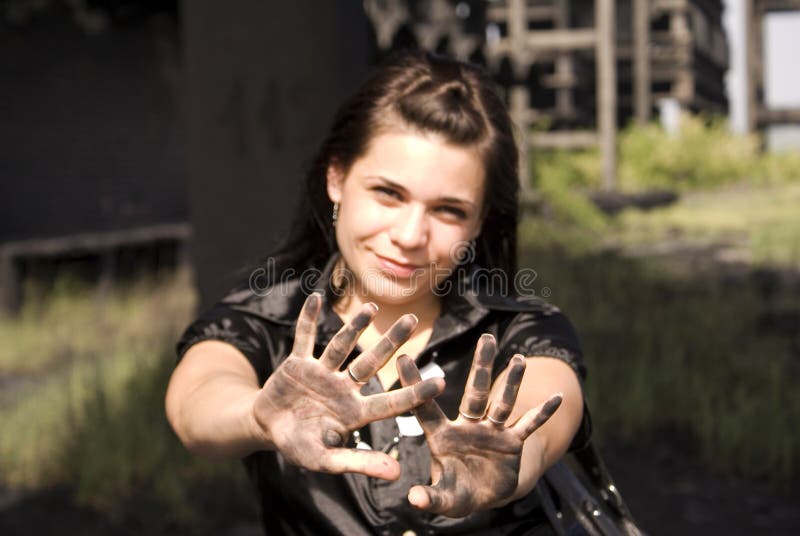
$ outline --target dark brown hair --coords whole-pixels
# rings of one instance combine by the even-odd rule
[[[305,189],[296,218],[286,239],[272,256],[278,269],[293,268],[299,272],[307,268],[321,268],[337,247],[331,219],[332,205],[326,191],[326,174],[329,165],[336,164],[346,173],[357,159],[366,153],[371,139],[382,132],[398,128],[440,135],[451,144],[478,149],[485,167],[486,181],[482,231],[476,242],[475,262],[486,268],[497,268],[513,273],[516,269],[516,248],[519,184],[517,168],[518,156],[509,115],[490,78],[477,66],[421,52],[405,51],[391,57],[377,68],[353,95],[342,104],[306,178]]]

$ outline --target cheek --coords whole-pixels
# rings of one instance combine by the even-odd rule
[[[356,210],[348,210],[345,214],[340,213],[340,222],[337,226],[337,238],[347,240],[359,240],[368,238],[386,229],[389,224],[389,215],[386,209],[381,207],[377,207],[374,203],[362,203],[352,205],[359,208]]]
[[[435,255],[438,265],[445,267],[451,267],[458,264],[458,255],[468,243],[467,239],[468,234],[460,229],[454,229],[449,227],[440,231],[434,243]]]

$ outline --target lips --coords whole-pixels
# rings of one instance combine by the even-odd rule
[[[424,268],[423,265],[408,263],[400,261],[374,253],[377,259],[379,264],[383,270],[392,274],[398,277],[409,277],[414,274],[415,271]]]

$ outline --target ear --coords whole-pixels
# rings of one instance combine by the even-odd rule
[[[327,192],[330,200],[334,203],[340,202],[342,195],[342,191],[344,180],[344,173],[338,165],[332,162],[328,166],[326,174],[326,178]]]

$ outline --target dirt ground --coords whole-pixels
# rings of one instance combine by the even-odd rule
[[[763,482],[754,482],[711,474],[694,459],[686,442],[673,439],[654,449],[645,449],[634,444],[607,445],[601,449],[607,464],[630,508],[643,528],[653,535],[691,535],[724,534],[729,536],[746,535],[800,535],[800,486],[796,485],[792,490],[777,491]],[[169,520],[140,519],[134,510],[123,519],[111,520],[97,512],[72,505],[68,491],[61,489],[26,497],[0,493],[0,535],[18,535],[80,534],[89,536],[111,534],[183,534],[186,530],[170,525]],[[251,520],[233,519],[219,519],[219,526],[208,533],[232,536],[254,536],[260,533]]]
[[[796,484],[789,490],[778,490],[764,482],[757,482],[711,474],[690,454],[685,442],[665,442],[659,447],[649,450],[630,444],[619,444],[603,448],[602,452],[610,471],[637,521],[651,534],[679,535],[724,534],[728,536],[745,535],[800,535],[800,486]]]

